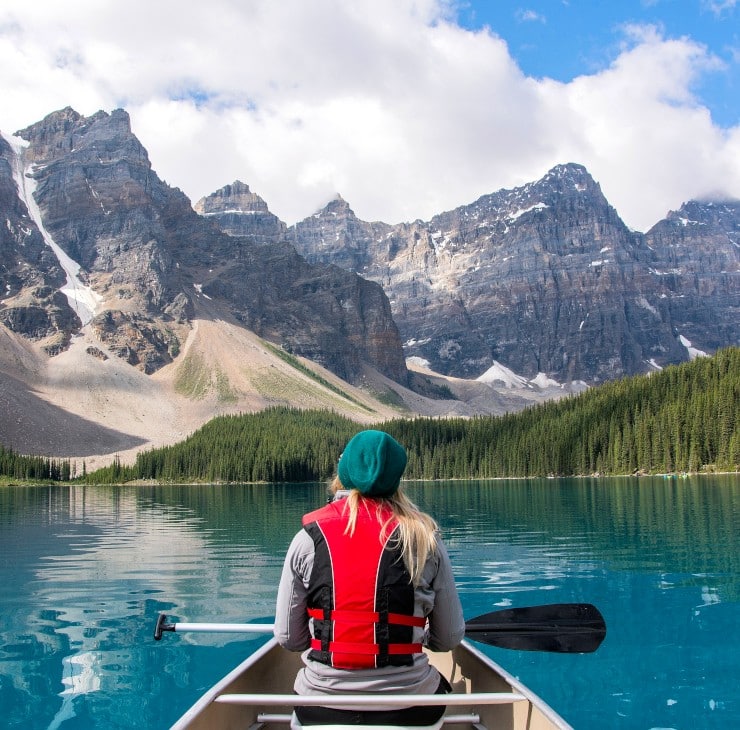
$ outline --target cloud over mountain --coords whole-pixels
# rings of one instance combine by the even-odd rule
[[[0,64],[14,73],[5,79],[0,128],[10,133],[44,116],[51,109],[71,105],[85,114],[122,105],[131,114],[133,130],[149,151],[160,175],[195,201],[231,179],[242,179],[261,193],[273,212],[289,224],[310,215],[340,191],[364,220],[407,221],[425,219],[493,190],[523,184],[563,161],[572,160],[588,166],[627,225],[645,231],[678,202],[710,194],[740,195],[740,125],[722,129],[693,93],[698,79],[717,71],[720,62],[707,47],[691,39],[670,37],[657,27],[625,27],[622,48],[610,66],[567,82],[525,76],[503,39],[490,29],[469,31],[456,23],[452,4],[438,0],[388,0],[347,3],[336,0],[257,2],[216,0],[206,6],[193,2],[66,3],[10,1],[0,12]]]

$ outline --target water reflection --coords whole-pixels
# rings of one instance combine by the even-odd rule
[[[602,561],[612,570],[637,564],[643,569],[655,568],[668,574],[700,576],[704,582],[710,581],[728,600],[738,601],[738,576],[740,572],[740,551],[728,549],[739,545],[740,510],[737,476],[719,477],[712,479],[691,478],[683,479],[644,478],[563,480],[502,480],[498,482],[454,482],[420,485],[415,488],[417,501],[438,516],[443,525],[448,544],[462,556],[477,551],[481,566],[485,564],[484,554],[507,552],[505,562],[511,562],[513,546],[529,549],[519,555],[527,565],[538,562],[551,569],[560,562],[587,572],[593,569],[593,560]],[[477,537],[473,546],[469,544],[472,535]]]
[[[68,657],[64,657],[62,661],[64,666],[62,681],[66,688],[59,694],[63,699],[62,704],[49,725],[47,730],[55,730],[76,715],[73,702],[78,695],[86,694],[100,689],[100,678],[93,669],[100,658],[89,652],[86,652]]]
[[[189,621],[270,621],[284,552],[304,513],[325,502],[323,485],[236,485],[213,487],[169,486],[130,488],[57,487],[0,489],[0,606],[4,619],[0,634],[0,696],[7,727],[71,728],[112,727],[151,728],[168,726],[199,694],[263,639],[186,633],[155,644],[151,635],[158,612]],[[610,628],[606,642],[596,655],[571,656],[489,650],[576,724],[580,716],[596,719],[601,727],[679,727],[694,713],[707,728],[716,716],[726,726],[738,717],[738,641],[736,635],[740,575],[738,533],[738,479],[514,480],[409,484],[410,496],[439,519],[451,555],[466,614],[470,617],[504,606],[587,600],[600,606]]]
[[[158,500],[155,490],[60,487],[1,491],[0,534],[2,585],[12,587],[1,595],[3,614],[11,619],[3,626],[0,659],[3,705],[9,708],[10,724],[25,727],[91,727],[92,717],[106,716],[105,706],[130,701],[133,717],[147,717],[146,705],[162,702],[157,691],[137,698],[137,690],[150,690],[152,683],[190,685],[192,674],[186,658],[162,651],[151,662],[151,632],[157,611],[167,611],[197,618],[242,621],[252,612],[272,614],[275,580],[266,566],[278,566],[279,559],[270,546],[251,539],[242,542],[217,524],[225,514],[244,533],[228,503],[223,510],[208,509],[215,493],[174,493],[172,502]],[[164,708],[151,708],[149,718],[140,727],[153,727]],[[149,671],[167,657],[165,676],[153,676]],[[199,643],[224,644],[214,637],[204,637]],[[256,512],[243,503],[242,515]],[[128,728],[130,718],[119,725]]]

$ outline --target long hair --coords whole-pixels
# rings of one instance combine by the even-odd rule
[[[419,585],[424,567],[429,557],[436,551],[438,526],[433,518],[419,509],[399,487],[392,496],[380,498],[366,498],[356,489],[350,489],[345,501],[345,511],[347,515],[345,534],[354,534],[358,512],[361,506],[369,511],[375,505],[375,514],[380,524],[380,540],[385,540],[393,523],[397,523],[397,539],[396,546],[400,548],[404,564],[410,576],[411,582],[415,587]],[[333,495],[344,488],[337,475],[328,487]],[[392,510],[392,516],[384,520],[382,508],[387,505]]]

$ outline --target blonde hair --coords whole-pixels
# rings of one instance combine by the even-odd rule
[[[376,517],[381,525],[380,540],[385,540],[394,521],[398,525],[398,536],[394,540],[395,546],[400,548],[404,564],[409,574],[412,585],[418,586],[426,563],[429,557],[436,552],[437,544],[438,525],[432,517],[419,509],[399,487],[391,496],[379,498],[364,497],[357,489],[349,489],[345,502],[345,512],[349,513],[345,533],[351,536],[355,531],[357,515],[361,505],[369,511],[374,504]],[[332,481],[329,488],[332,496],[344,488],[337,475]],[[391,508],[392,516],[383,521],[382,512],[385,505]]]

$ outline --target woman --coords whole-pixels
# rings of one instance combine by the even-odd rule
[[[436,522],[416,507],[398,487],[408,459],[404,448],[387,433],[368,429],[352,437],[338,461],[338,473],[330,487],[335,500],[302,518],[303,528],[294,538],[287,552],[278,592],[274,635],[287,650],[303,652],[304,667],[299,671],[293,687],[298,694],[372,693],[377,694],[425,694],[450,691],[448,683],[430,665],[421,646],[442,652],[454,648],[464,637],[464,621],[448,555],[440,539]],[[306,707],[296,709],[296,716],[301,725],[334,723],[424,725],[433,724],[444,712],[444,706],[414,708],[411,697],[407,708],[374,710],[340,709]]]

